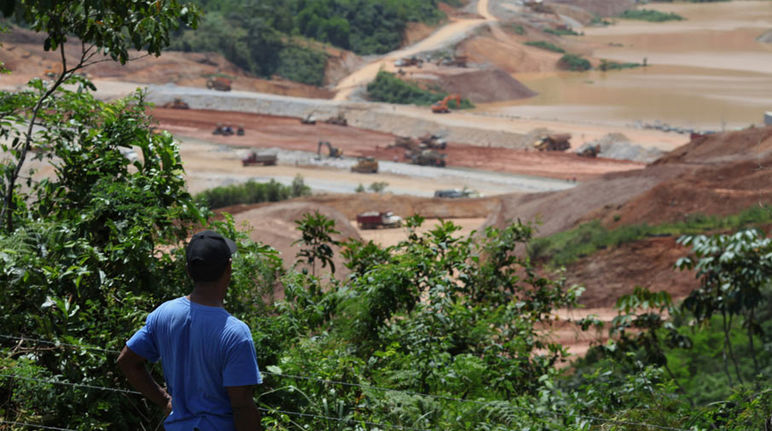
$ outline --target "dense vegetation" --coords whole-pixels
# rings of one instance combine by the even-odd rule
[[[190,291],[181,247],[193,226],[213,228],[238,241],[233,276],[226,300],[227,309],[251,327],[265,381],[257,397],[266,430],[350,430],[403,429],[488,430],[691,429],[759,430],[772,412],[770,310],[772,267],[772,240],[752,229],[729,235],[685,237],[681,241],[693,251],[677,264],[696,271],[701,283],[681,305],[674,305],[667,294],[638,288],[618,301],[619,314],[610,325],[611,340],[595,349],[578,367],[566,368],[567,353],[548,337],[553,322],[564,324],[556,311],[573,308],[583,289],[539,272],[521,252],[532,239],[531,227],[519,223],[461,238],[452,222],[441,222],[423,234],[419,215],[407,220],[408,238],[391,248],[355,241],[344,242],[342,252],[348,274],[343,278],[332,264],[334,223],[320,214],[308,214],[296,222],[300,237],[298,259],[311,265],[311,271],[286,270],[275,249],[253,242],[227,218],[219,223],[185,191],[184,172],[175,140],[167,133],[153,134],[142,92],[108,104],[92,97],[93,84],[75,74],[89,62],[74,60],[52,81],[33,80],[24,91],[0,93],[2,151],[9,156],[0,165],[3,204],[0,221],[0,424],[4,428],[45,427],[64,430],[129,430],[158,428],[162,413],[126,388],[114,365],[117,352],[154,306]],[[121,22],[92,21],[87,0],[65,2],[39,2],[27,11],[55,49],[65,35],[75,34],[117,54],[134,42],[161,49],[184,5],[137,0],[119,11],[104,10],[108,18],[145,23],[107,37]],[[56,167],[50,179],[27,174],[25,160],[31,149]],[[123,153],[131,147],[143,155],[132,163]],[[598,323],[590,317],[577,323],[588,330]],[[71,21],[34,19],[65,14]],[[275,290],[285,294],[281,301],[272,297]],[[701,370],[718,370],[707,377]]]
[[[526,44],[524,45],[533,46],[550,51],[560,53],[565,53],[564,49],[550,42],[544,41],[529,41],[524,43]]]
[[[592,69],[591,63],[586,59],[580,56],[575,54],[567,53],[560,58],[558,62],[558,67],[565,70],[578,71],[586,71]]]
[[[661,22],[677,20],[683,20],[684,18],[678,14],[661,12],[656,10],[642,9],[631,9],[623,12],[619,17],[621,18],[628,19],[641,20],[653,22]]]
[[[372,0],[196,0],[205,14],[198,29],[182,31],[172,38],[171,48],[186,51],[212,51],[222,53],[228,60],[254,74],[267,77],[278,75],[292,80],[322,86],[327,56],[321,44],[327,44],[361,54],[380,54],[394,50],[401,45],[407,23],[420,21],[434,23],[444,18],[437,6],[437,0],[391,0],[387,2]]]
[[[620,70],[645,66],[645,64],[629,62],[625,62],[621,63],[613,61],[610,61],[606,59],[601,59],[600,63],[598,66],[598,70],[604,71],[613,70]]]
[[[394,74],[389,72],[380,71],[372,82],[367,85],[367,95],[370,100],[390,103],[403,104],[430,105],[445,98],[448,94],[441,91],[434,91],[422,89],[418,85],[402,80]],[[452,109],[467,109],[475,107],[468,99],[461,98],[461,107],[456,106],[456,100],[448,101],[448,107]]]
[[[304,184],[303,178],[298,175],[290,186],[286,186],[273,180],[273,179],[267,183],[260,183],[250,180],[245,183],[233,185],[217,187],[203,191],[195,196],[195,199],[199,204],[212,209],[216,209],[238,204],[249,204],[265,202],[274,202],[289,199],[295,197],[310,195],[310,188]]]

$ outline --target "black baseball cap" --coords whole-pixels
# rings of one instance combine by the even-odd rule
[[[224,272],[231,257],[236,251],[236,244],[231,240],[211,230],[208,230],[195,233],[187,245],[186,252],[187,267],[191,278],[195,281],[209,282],[217,280]]]

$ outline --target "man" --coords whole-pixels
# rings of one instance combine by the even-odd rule
[[[145,326],[132,336],[118,358],[118,365],[131,384],[151,401],[163,408],[166,414],[165,427],[166,431],[255,430],[260,428],[260,415],[252,397],[254,385],[262,383],[251,333],[247,325],[229,314],[223,307],[223,302],[231,276],[231,255],[237,250],[234,242],[212,231],[202,231],[193,236],[186,249],[187,270],[195,285],[190,295],[166,302],[148,315]],[[165,391],[151,376],[144,365],[146,361],[156,362],[160,358],[162,362],[164,375],[169,391]]]

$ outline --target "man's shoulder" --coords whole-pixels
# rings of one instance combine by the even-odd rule
[[[235,317],[229,314],[226,323],[225,327],[225,331],[235,336],[240,337],[246,337],[251,339],[251,332],[247,324]]]

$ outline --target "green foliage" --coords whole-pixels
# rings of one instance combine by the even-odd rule
[[[368,186],[368,190],[375,193],[383,193],[388,185],[388,183],[386,182],[373,182]]]
[[[679,21],[685,19],[678,14],[661,12],[656,10],[642,9],[631,9],[625,11],[619,15],[620,18],[627,19],[642,20],[652,22]]]
[[[435,0],[392,0],[385,2],[373,0],[325,0],[321,1],[245,0],[197,0],[198,4],[206,13],[197,32],[187,30],[179,33],[172,41],[172,49],[201,52],[220,52],[230,61],[254,74],[266,77],[277,75],[296,81],[319,86],[323,84],[327,55],[321,48],[316,48],[302,39],[306,38],[356,52],[361,55],[386,53],[399,48],[408,22],[420,22],[435,23],[444,18]]]
[[[263,202],[274,202],[310,194],[310,188],[304,184],[302,177],[296,177],[293,181],[292,185],[288,186],[283,185],[272,179],[267,183],[258,183],[250,180],[242,184],[218,187],[206,190],[196,195],[196,201],[205,206],[211,209],[223,208],[231,205],[260,203]]]
[[[621,70],[631,68],[637,68],[643,65],[639,63],[632,63],[628,62],[622,63],[606,60],[608,59],[601,59],[601,63],[597,68],[602,71],[615,70]]]
[[[583,35],[583,33],[579,33],[570,28],[545,28],[543,31],[546,33],[555,35],[559,36],[570,35],[575,36],[579,36]]]
[[[366,190],[363,184],[361,183],[360,182],[356,188],[355,187],[355,192],[358,193],[364,193]]]
[[[544,41],[529,41],[524,43],[526,44],[524,45],[533,46],[550,51],[560,53],[565,53],[564,49],[550,42]]]
[[[590,255],[598,250],[645,238],[646,236],[681,235],[694,234],[718,230],[732,230],[772,223],[772,205],[761,206],[755,205],[736,214],[723,217],[698,214],[690,214],[685,216],[683,221],[668,223],[655,226],[644,225],[629,225],[610,230],[602,226],[598,220],[580,225],[576,228],[549,236],[535,239],[529,245],[529,253],[532,259],[558,266],[566,265],[582,257]]]
[[[367,89],[367,95],[370,100],[392,103],[403,104],[430,105],[445,98],[448,93],[437,92],[421,89],[416,85],[399,79],[395,74],[383,71],[380,71],[376,76],[375,80],[368,84]],[[475,107],[468,99],[461,99],[461,104],[460,109],[466,109]],[[455,99],[447,105],[453,109],[459,109],[455,104]]]
[[[290,80],[316,86],[322,86],[324,82],[325,71],[327,56],[322,52],[303,47],[290,45],[281,50],[278,59],[279,63],[275,73]]]
[[[589,61],[582,57],[578,55],[568,53],[563,56],[558,62],[558,66],[562,69],[574,71],[585,71],[591,69],[591,65]]]
[[[325,216],[317,211],[312,214],[308,213],[304,215],[302,219],[294,221],[297,225],[297,229],[301,231],[302,235],[301,239],[297,240],[292,244],[302,244],[303,248],[297,253],[297,257],[306,261],[312,268],[312,275],[315,275],[315,265],[316,261],[320,261],[322,268],[329,265],[331,272],[335,274],[335,266],[333,262],[333,251],[332,246],[339,245],[338,241],[332,239],[332,235],[340,233],[334,227],[334,221]]]

